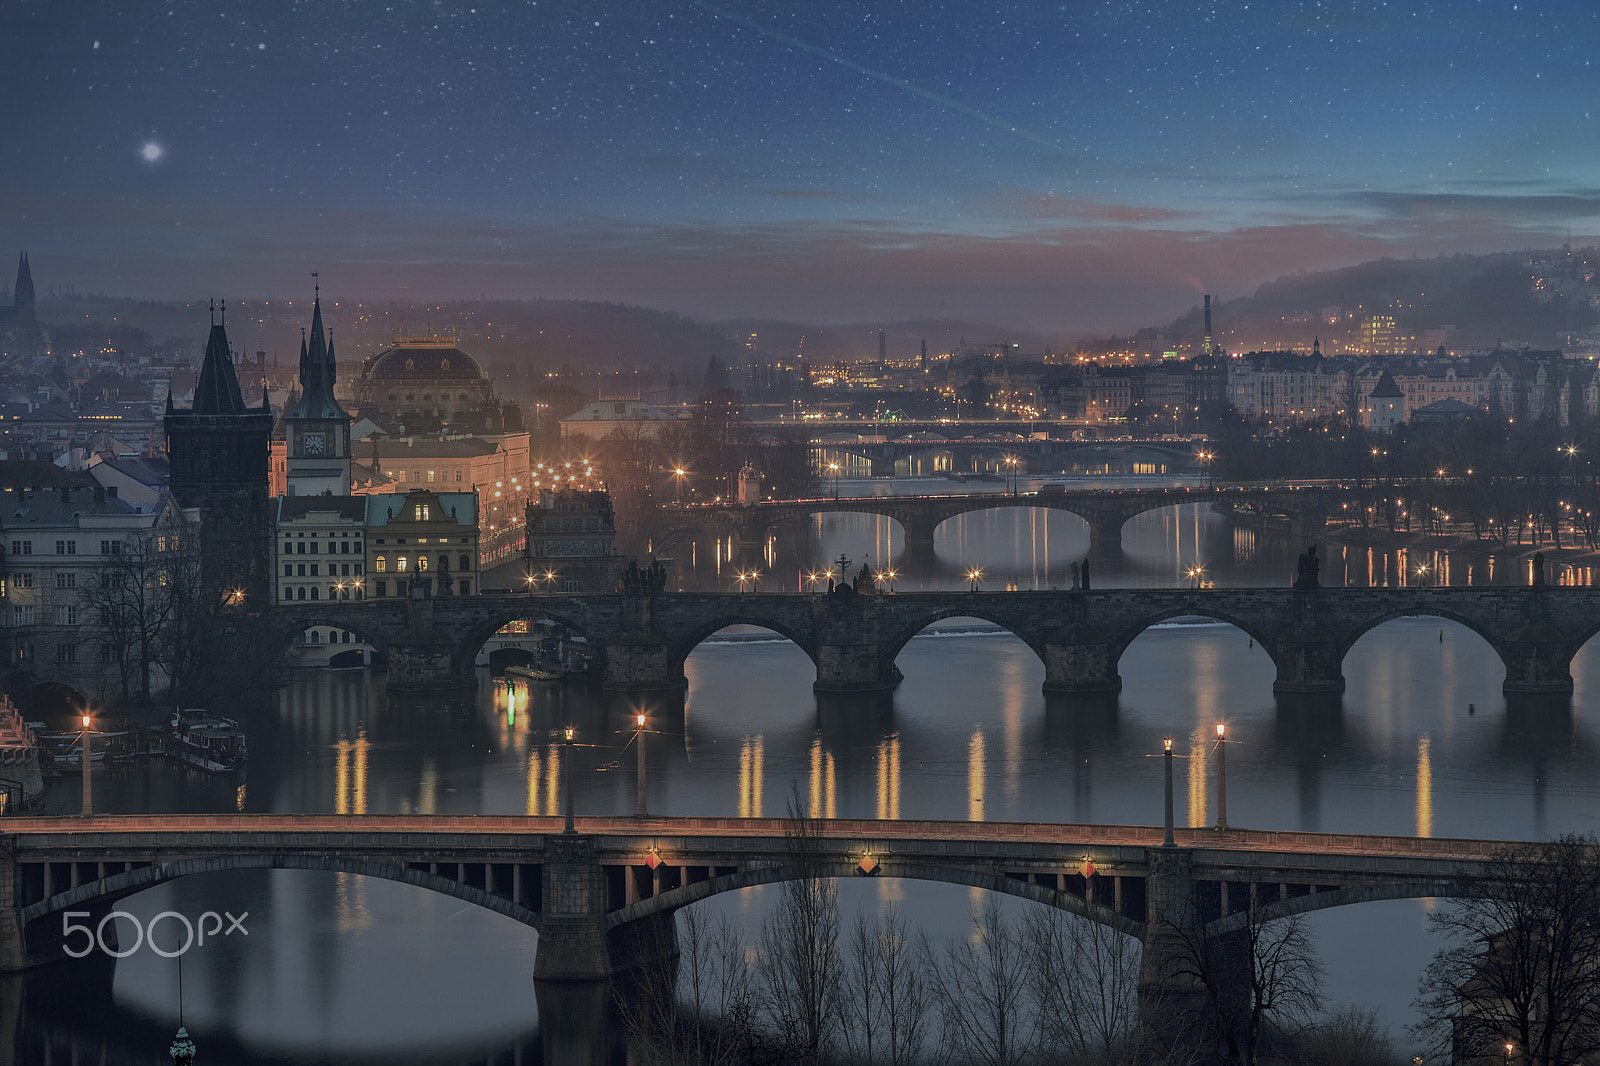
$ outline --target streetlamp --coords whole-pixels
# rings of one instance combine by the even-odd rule
[[[1013,497],[1017,496],[1018,492],[1017,477],[1017,468],[1020,461],[1016,455],[1008,455],[1004,461],[1008,469],[1008,473],[1010,477],[1010,492]]]
[[[833,497],[838,500],[839,494],[839,473],[840,467],[838,462],[831,462],[827,465],[832,475],[833,485]]]
[[[1188,568],[1185,572],[1186,576],[1191,580],[1191,587],[1197,589],[1201,588],[1203,584],[1203,580],[1204,566],[1196,564]]]
[[[681,466],[674,467],[675,491],[675,502],[681,506],[683,481],[687,471]]]
[[[93,817],[91,775],[91,717],[86,712],[81,719],[82,728],[81,759],[82,802],[80,816],[85,817]]]
[[[1214,453],[1208,450],[1202,450],[1197,453],[1197,459],[1200,461],[1202,470],[1202,478],[1208,488],[1214,487],[1214,483],[1210,482],[1209,477],[1210,464],[1214,457]]]
[[[897,570],[890,569],[882,572],[879,576],[885,581],[888,592],[893,592],[893,583],[897,576]]]
[[[970,587],[969,591],[975,593],[979,590],[978,582],[982,574],[981,568],[975,568],[969,570],[966,575],[970,583]]]
[[[1226,831],[1228,827],[1226,812],[1226,793],[1225,724],[1220,722],[1216,725],[1217,743],[1217,762],[1218,784],[1217,815],[1215,828],[1220,831]]]
[[[1175,847],[1173,809],[1173,771],[1172,738],[1168,737],[1164,739],[1164,847]]]
[[[571,781],[571,769],[573,746],[574,729],[568,725],[565,729],[565,739],[563,761],[563,787],[566,797],[564,835],[575,835],[575,807]]]
[[[646,717],[642,712],[636,716],[637,729],[636,733],[637,755],[637,802],[636,817],[644,818],[648,816],[646,800],[646,772],[645,727]]]
[[[558,574],[552,570],[548,570],[544,573],[543,578],[546,584],[546,594],[553,593],[553,586]]]
[[[532,597],[538,578],[530,571],[525,578],[525,582],[528,594]]]

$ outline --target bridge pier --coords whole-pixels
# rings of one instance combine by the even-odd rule
[[[1570,668],[1574,650],[1566,643],[1532,627],[1514,636],[1501,650],[1506,670],[1503,693],[1508,696],[1560,694],[1573,693],[1574,685]]]
[[[818,692],[866,692],[893,689],[903,677],[893,662],[884,663],[879,632],[880,595],[849,592],[835,592],[818,598],[816,621],[819,636],[815,651],[817,674],[813,689]]]
[[[1045,647],[1046,678],[1042,690],[1047,693],[1117,693],[1122,687],[1116,651],[1103,634],[1086,624],[1076,623],[1062,629],[1050,638]]]
[[[1345,688],[1345,680],[1342,674],[1342,648],[1337,641],[1326,639],[1307,640],[1279,640],[1269,650],[1277,668],[1273,689],[1276,694],[1342,693]]]
[[[469,687],[474,681],[469,656],[464,673],[458,670],[454,636],[439,629],[435,622],[435,603],[431,593],[431,582],[413,579],[408,583],[405,628],[387,647],[389,659],[386,686],[390,690],[406,692],[433,692]]]
[[[1207,993],[1201,977],[1203,970],[1204,929],[1195,894],[1192,850],[1169,848],[1149,848],[1147,854],[1145,933],[1137,990],[1141,1021],[1158,1048],[1197,1045],[1197,1026],[1205,1012]]]
[[[535,982],[566,984],[607,981],[620,974],[642,969],[665,973],[675,968],[678,951],[675,921],[671,913],[663,913],[610,929],[606,916],[612,902],[605,870],[597,853],[597,837],[565,834],[549,838],[542,878],[544,910],[539,919],[534,974]]]
[[[635,630],[612,639],[605,647],[605,676],[603,686],[605,690],[635,693],[680,691],[688,685],[680,664],[675,667],[668,642],[658,634],[645,630]]]

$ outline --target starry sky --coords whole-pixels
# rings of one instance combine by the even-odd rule
[[[0,250],[28,248],[38,284],[157,298],[301,296],[313,268],[340,298],[556,297],[613,300],[714,318],[763,317],[822,323],[956,316],[1077,334],[1165,323],[1207,291],[1234,298],[1279,275],[1376,258],[1547,247],[1600,232],[1600,5],[1590,0],[1043,2],[688,0],[350,0],[215,2],[0,0]]]

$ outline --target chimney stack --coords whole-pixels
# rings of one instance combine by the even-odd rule
[[[1203,354],[1208,357],[1212,355],[1214,351],[1212,333],[1211,300],[1211,296],[1207,293],[1204,297],[1204,321]]]

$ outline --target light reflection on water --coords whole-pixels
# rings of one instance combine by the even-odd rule
[[[1343,700],[1278,703],[1270,659],[1241,632],[1224,624],[1167,624],[1145,632],[1122,656],[1123,693],[1110,701],[1045,698],[1042,663],[1022,642],[1003,634],[949,633],[912,640],[898,660],[906,679],[894,693],[856,698],[812,694],[812,663],[788,642],[706,644],[689,659],[682,711],[649,709],[665,734],[651,747],[652,809],[685,814],[782,815],[797,788],[808,813],[827,816],[1157,823],[1161,820],[1160,738],[1171,734],[1186,761],[1185,821],[1206,826],[1215,812],[1214,726],[1228,723],[1230,825],[1266,828],[1516,838],[1595,829],[1600,773],[1585,709],[1600,686],[1600,656],[1588,648],[1575,660],[1572,710],[1507,713],[1498,658],[1482,639],[1454,623],[1424,618],[1392,621],[1362,637],[1346,657]],[[124,901],[134,914],[249,909],[252,935],[185,958],[185,1019],[212,1061],[345,1061],[366,1050],[388,1062],[467,1060],[519,1048],[534,1062],[533,932],[506,919],[409,886],[342,875],[284,871],[188,877]],[[560,813],[560,729],[571,721],[588,747],[577,749],[573,776],[579,812],[628,814],[636,805],[632,759],[618,760],[627,712],[596,693],[548,685],[508,689],[483,681],[475,700],[388,698],[379,680],[359,673],[302,672],[249,719],[252,753],[245,807],[251,811]],[[1125,530],[1122,556],[1094,560],[1099,585],[1173,585],[1178,567],[1198,560],[1221,585],[1285,582],[1296,548],[1191,507],[1138,516]],[[1434,947],[1423,934],[1421,902],[1401,901],[1324,911],[1314,917],[1332,973],[1332,998],[1380,1006],[1391,1025],[1407,1020],[1416,974]],[[983,564],[990,579],[1027,587],[1060,583],[1088,540],[1072,517],[1028,511],[966,516],[940,531],[934,568],[900,587],[943,587],[961,566]],[[177,1018],[172,964],[143,952],[117,964],[114,987],[95,1007],[130,1032],[168,1040]],[[155,772],[97,783],[107,810],[228,811],[238,804],[234,783]],[[874,907],[896,898],[912,921],[955,936],[965,933],[972,892],[950,886],[865,880],[840,885],[846,905]],[[815,556],[897,549],[888,522],[864,516],[827,516]],[[1329,549],[1323,574],[1403,575],[1395,553]],[[23,1028],[90,1031],[95,1023],[40,994],[27,997]],[[755,890],[701,903],[755,927],[772,893]],[[1451,575],[1488,574],[1487,562],[1455,562]],[[52,800],[67,807],[72,782],[53,785]]]

